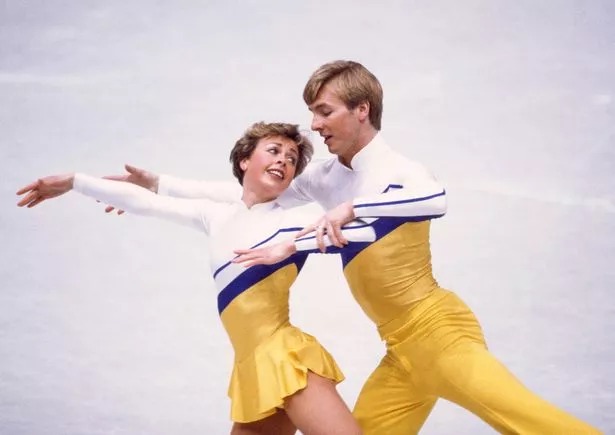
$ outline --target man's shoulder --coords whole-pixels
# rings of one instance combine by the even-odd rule
[[[312,160],[307,167],[308,170],[313,171],[326,171],[331,169],[335,165],[337,161],[337,157],[332,157],[330,158],[320,158]]]
[[[328,194],[330,186],[335,184],[334,180],[340,175],[336,175],[336,158],[331,159],[319,159],[311,162],[301,174],[295,178],[287,190],[281,195],[281,201],[286,208],[289,208],[291,204],[298,205],[295,201],[296,198],[303,202],[312,201],[319,201]]]
[[[382,153],[382,157],[395,163],[404,166],[404,165],[419,166],[424,166],[421,162],[415,158],[407,155],[396,148],[391,146],[387,146],[386,152]]]
[[[418,160],[414,159],[392,147],[387,146],[387,148],[382,150],[374,156],[368,164],[370,170],[393,177],[404,177],[408,175],[431,174],[428,168],[423,163]]]
[[[304,171],[298,178],[307,179],[315,178],[319,179],[332,171],[336,165],[337,159],[335,158],[326,158],[322,159],[316,159],[309,163]]]
[[[391,166],[391,168],[413,164],[419,164],[419,163],[397,149],[387,144],[385,148],[384,146],[379,147],[378,152],[372,152],[366,162],[369,166],[370,163],[381,165],[385,164]]]

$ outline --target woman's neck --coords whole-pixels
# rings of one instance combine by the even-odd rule
[[[244,187],[243,192],[241,199],[248,209],[255,205],[272,201],[277,198],[274,196],[269,196],[261,194],[258,194],[255,192]]]

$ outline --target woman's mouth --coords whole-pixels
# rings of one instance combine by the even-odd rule
[[[268,169],[266,172],[271,175],[275,177],[281,179],[279,180],[284,180],[285,176],[284,172],[282,170],[278,169]]]

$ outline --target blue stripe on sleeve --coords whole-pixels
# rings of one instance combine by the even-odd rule
[[[385,190],[381,193],[386,193],[391,189],[402,189],[403,187],[403,185],[395,184],[389,184]]]
[[[404,200],[393,201],[383,202],[379,202],[363,204],[355,205],[354,208],[361,208],[377,206],[393,205],[398,204],[417,202],[424,201],[445,195],[445,189],[442,192],[424,197],[416,198],[412,198]]]

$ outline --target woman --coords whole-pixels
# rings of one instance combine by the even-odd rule
[[[292,434],[298,429],[305,434],[360,434],[361,430],[334,386],[344,378],[332,356],[311,336],[291,325],[289,321],[289,290],[309,252],[317,252],[314,236],[295,241],[294,234],[314,220],[295,211],[283,211],[275,200],[305,167],[314,151],[308,139],[300,134],[296,125],[277,123],[257,123],[250,127],[236,143],[231,153],[234,174],[243,188],[242,201],[233,203],[163,197],[131,184],[91,177],[83,174],[67,174],[42,178],[18,191],[18,195],[25,195],[18,205],[32,207],[47,199],[59,196],[73,189],[79,192],[136,214],[157,216],[193,227],[209,235],[211,266],[218,291],[218,307],[221,319],[235,350],[235,360],[228,393],[231,399],[232,434]],[[274,244],[291,257],[284,262],[247,268],[232,261],[236,256],[234,248],[248,246],[269,246]],[[368,242],[375,239],[373,229],[355,222],[343,231],[351,242]]]

